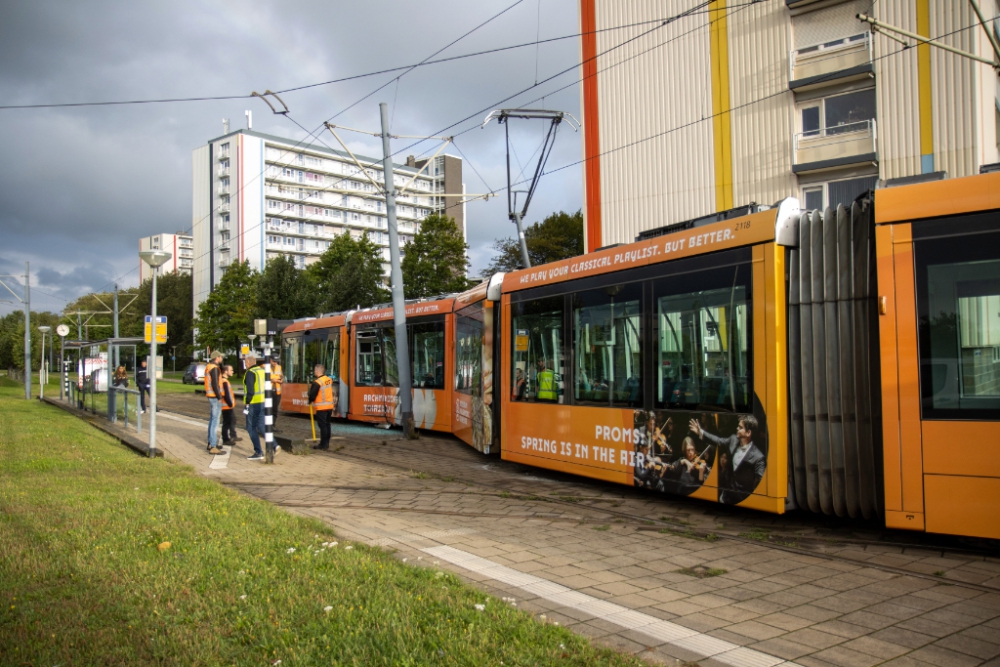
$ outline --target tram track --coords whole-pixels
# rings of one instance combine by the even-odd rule
[[[977,560],[1000,559],[1000,552],[994,549],[980,549],[937,544],[919,544],[881,540],[863,540],[849,537],[788,535],[785,541],[771,539],[770,532],[780,528],[765,523],[744,526],[748,529],[739,535],[724,531],[695,530],[687,521],[650,517],[637,518],[632,512],[595,505],[617,501],[601,496],[583,496],[567,493],[544,496],[513,489],[508,485],[477,479],[465,479],[462,483],[488,488],[496,492],[487,494],[469,490],[434,490],[429,492],[509,498],[530,502],[542,502],[580,509],[585,507],[592,512],[612,517],[627,525],[636,523],[635,530],[661,532],[675,536],[706,540],[721,540],[776,549],[781,551],[864,567],[904,576],[911,576],[939,583],[958,586],[984,592],[997,593],[997,588],[907,569],[884,565],[824,552],[820,548],[848,544],[861,547],[875,547],[918,550],[942,555],[971,556]],[[314,503],[273,503],[292,508],[336,508],[362,510],[405,511],[494,519],[511,517],[511,515],[481,515],[465,512],[449,513],[442,511],[346,505],[321,505]],[[424,470],[412,460],[405,465],[346,451],[341,448],[329,454],[408,472],[421,472],[442,480],[442,475],[434,470]],[[226,482],[227,486],[272,486],[374,491],[421,492],[417,490],[378,487],[351,487],[299,484]],[[463,460],[471,466],[480,463],[464,457],[460,459],[418,449],[402,439],[393,439],[394,446],[418,455],[422,459],[446,461],[452,465]],[[564,480],[542,477],[546,471],[529,468],[530,473],[554,484],[567,484]],[[204,420],[203,416],[170,410],[175,413]],[[381,434],[373,434],[370,439],[385,441]],[[535,514],[539,518],[554,521],[553,517]],[[628,501],[628,494],[622,493],[619,501]],[[755,532],[765,538],[743,536]],[[378,446],[373,442],[363,444],[365,448]],[[802,547],[802,543],[814,545],[815,549]],[[582,520],[562,518],[578,523]]]

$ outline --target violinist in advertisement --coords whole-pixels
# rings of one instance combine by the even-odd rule
[[[749,414],[743,414],[738,417],[738,425],[735,434],[726,438],[714,435],[705,431],[697,420],[690,420],[690,430],[699,438],[719,447],[720,452],[726,452],[731,466],[731,485],[730,489],[733,493],[726,496],[733,502],[739,502],[754,491],[760,482],[766,469],[766,456],[754,443],[754,438],[759,435],[760,428],[756,416]]]

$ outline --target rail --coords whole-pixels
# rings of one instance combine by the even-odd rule
[[[838,57],[847,51],[863,45],[868,54],[868,62],[874,62],[873,43],[870,30],[864,32],[839,39],[803,47],[789,51],[789,81],[795,81],[795,66],[804,61],[814,63]]]
[[[877,152],[877,131],[875,118],[863,121],[843,124],[799,133],[794,136],[794,150],[800,150],[804,141],[808,148],[826,146],[870,137],[872,145],[872,152]],[[827,141],[821,141],[832,137],[837,138]]]

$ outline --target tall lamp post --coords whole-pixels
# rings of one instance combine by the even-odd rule
[[[172,253],[159,250],[140,251],[140,258],[152,268],[151,340],[152,380],[150,387],[150,401],[151,413],[150,420],[149,457],[155,457],[156,443],[157,386],[156,379],[157,341],[157,277],[159,267],[171,259]]]
[[[44,399],[44,386],[47,381],[46,373],[47,367],[47,360],[45,352],[45,337],[51,330],[50,326],[42,325],[37,327],[42,334],[39,377],[40,381],[40,393],[39,398]]]

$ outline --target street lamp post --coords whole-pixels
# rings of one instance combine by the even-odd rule
[[[37,328],[42,334],[40,364],[40,372],[39,376],[40,382],[40,393],[39,398],[44,399],[44,386],[47,380],[46,373],[47,360],[45,352],[45,337],[51,330],[50,326],[42,325]]]
[[[157,341],[157,277],[159,267],[171,259],[172,255],[170,252],[155,250],[139,252],[140,258],[150,266],[152,270],[151,338],[152,379],[150,387],[150,403],[151,411],[150,420],[149,457],[155,457],[156,441],[157,386],[156,379]]]

